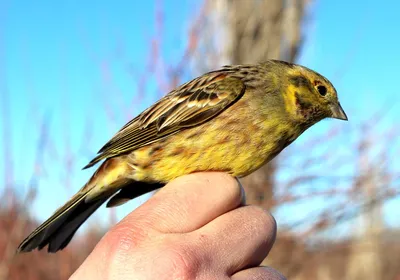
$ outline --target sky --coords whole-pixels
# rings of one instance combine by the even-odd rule
[[[151,50],[151,40],[159,34],[155,18],[156,7],[162,7],[163,17],[161,54],[166,63],[178,61],[186,43],[189,25],[198,12],[200,5],[195,0],[135,1],[63,1],[43,0],[39,3],[25,0],[14,1],[0,0],[0,117],[0,154],[4,155],[0,161],[0,181],[15,186],[19,195],[23,196],[34,178],[41,178],[37,183],[37,196],[35,200],[25,202],[32,204],[31,213],[42,221],[84,184],[94,170],[80,170],[101,146],[131,117],[139,113],[157,99],[153,77],[143,92],[138,92],[138,77],[147,67]],[[349,117],[349,126],[355,129],[379,111],[388,111],[382,124],[384,128],[394,125],[399,117],[399,96],[397,88],[400,38],[398,34],[400,2],[393,0],[382,2],[374,0],[362,1],[329,0],[316,2],[310,11],[305,31],[305,42],[298,62],[316,70],[331,80],[337,89],[343,107]],[[321,122],[300,138],[299,142],[329,127],[332,122]],[[38,152],[39,137],[47,140],[45,153]],[[397,209],[395,203],[391,201],[384,210],[390,214]],[[133,208],[131,204],[118,212],[120,216]],[[387,215],[389,224],[395,224],[393,215]],[[41,130],[44,125],[48,134],[41,137]]]

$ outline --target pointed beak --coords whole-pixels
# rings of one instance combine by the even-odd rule
[[[332,105],[330,106],[332,114],[331,117],[334,118],[347,121],[348,119],[346,114],[340,104],[340,103],[335,104],[337,105]]]

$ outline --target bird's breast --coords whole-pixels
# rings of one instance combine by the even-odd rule
[[[278,121],[274,118],[270,119],[261,119],[245,112],[236,112],[236,114],[222,114],[210,121],[199,126],[185,130],[152,144],[132,152],[128,158],[133,171],[131,177],[135,180],[153,182],[167,182],[180,176],[194,172],[209,171],[218,171],[227,172],[234,176],[240,177],[248,175],[273,158],[294,139],[290,125]]]

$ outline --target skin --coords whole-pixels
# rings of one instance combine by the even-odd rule
[[[174,179],[189,173],[208,171],[221,171],[237,177],[246,176],[259,168],[273,158],[311,126],[321,120],[330,117],[348,120],[339,103],[335,88],[326,78],[308,68],[280,61],[268,61],[262,64],[250,65],[228,66],[217,71],[210,72],[183,85],[172,91],[127,124],[99,151],[99,155],[92,160],[86,167],[92,166],[101,160],[105,160],[84,187],[46,221],[28,236],[18,247],[18,251],[28,252],[36,248],[41,249],[48,245],[48,252],[55,252],[67,246],[79,226],[100,206],[109,199],[107,206],[111,207],[120,205],[131,199],[162,186]]]
[[[244,206],[244,192],[237,180],[223,173],[199,173],[181,177],[169,183],[149,200],[126,217],[109,231],[70,279],[74,280],[85,279],[127,279],[141,280],[185,279],[211,280],[215,279],[250,280],[273,280],[286,279],[280,274],[271,268],[259,266],[272,247],[276,234],[276,222],[269,213],[255,206]]]

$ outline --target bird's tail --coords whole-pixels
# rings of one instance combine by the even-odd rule
[[[86,185],[65,204],[60,208],[56,210],[54,214],[30,234],[18,247],[17,252],[28,252],[37,248],[40,250],[48,244],[48,252],[54,253],[66,247],[78,229],[105,201],[109,200],[107,207],[112,207],[120,205],[131,199],[152,191],[163,186],[159,183],[150,184],[136,181],[126,178],[127,170],[127,165],[125,161],[117,158],[106,160],[96,171]]]
[[[115,193],[111,193],[95,200],[86,202],[85,199],[90,190],[83,192],[79,192],[72,197],[65,205],[60,208],[48,219],[28,236],[18,247],[17,252],[28,252],[37,248],[40,250],[48,244],[48,252],[54,253],[66,247],[71,240],[77,230],[87,219],[90,216],[107,200]]]
[[[115,159],[109,159],[102,163],[82,189],[77,193],[66,203],[63,206],[56,210],[54,214],[36,229],[19,245],[17,252],[28,252],[37,248],[40,250],[48,244],[48,251],[53,253],[66,247],[80,226],[107,200],[127,184],[130,182],[124,178],[126,171],[126,165],[123,160]]]

